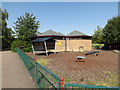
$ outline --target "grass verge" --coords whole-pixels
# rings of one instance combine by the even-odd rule
[[[43,66],[45,66],[51,61],[53,60],[46,58],[42,58],[36,61]]]

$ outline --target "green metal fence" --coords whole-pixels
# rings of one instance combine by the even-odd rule
[[[43,88],[50,88],[59,89],[60,87],[60,78],[44,67],[38,63],[36,61],[36,82],[38,87]]]
[[[56,89],[60,89],[60,78],[44,67],[37,62],[33,61],[35,60],[33,59],[27,55],[19,49],[17,49],[17,52],[20,57],[24,63],[26,67],[27,68],[30,75],[32,76],[33,80],[37,81],[36,82],[37,87],[42,88],[49,88]]]
[[[35,80],[35,64],[34,59],[33,59],[24,53],[24,52],[19,49],[17,49],[17,52],[20,57],[24,63],[26,67],[27,68],[30,75],[32,76],[33,80]]]
[[[116,87],[112,87],[104,86],[90,85],[76,84],[69,83],[65,83],[64,86],[65,89],[67,90],[68,89],[72,89],[72,90],[76,89],[85,90],[120,90],[120,88]]]
[[[120,88],[116,87],[99,86],[95,85],[90,85],[76,84],[68,83],[64,83],[64,79],[59,77],[54,74],[49,70],[41,65],[37,62],[33,61],[35,60],[33,59],[27,55],[22,51],[19,49],[17,49],[17,52],[20,57],[24,63],[26,67],[27,68],[30,75],[32,76],[33,80],[35,80],[36,84],[37,87],[40,88],[45,88],[60,89],[64,89],[62,88],[66,89],[70,89],[75,90],[73,89],[86,90],[120,90]]]

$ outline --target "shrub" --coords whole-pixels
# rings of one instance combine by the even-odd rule
[[[18,40],[14,40],[11,44],[11,50],[14,52],[16,52],[16,48],[22,49],[24,52],[31,52],[32,50],[30,42],[20,40],[16,39]]]
[[[95,46],[94,48],[96,49],[100,49],[100,46]]]
[[[104,46],[104,44],[94,43],[92,45],[93,50],[94,49],[102,49]]]

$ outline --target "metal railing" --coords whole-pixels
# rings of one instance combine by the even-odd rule
[[[56,89],[60,89],[60,78],[54,74],[49,70],[41,65],[33,59],[27,55],[19,49],[17,49],[17,52],[20,57],[24,63],[26,67],[27,68],[29,73],[32,77],[33,80],[35,80],[36,84],[37,87],[40,88],[49,88]]]
[[[38,63],[36,61],[36,83],[38,87],[43,88],[50,88],[59,89],[60,87],[60,78],[44,67]]]
[[[34,59],[33,59],[27,55],[22,51],[19,49],[17,49],[17,52],[20,57],[24,63],[30,75],[32,76],[33,80],[35,80],[35,64]]]
[[[66,89],[70,88],[68,89],[73,88],[73,90],[75,89],[86,90],[120,90],[120,88],[116,87],[112,87],[104,86],[90,85],[76,84],[69,83],[65,83],[64,86],[65,89],[68,90]]]

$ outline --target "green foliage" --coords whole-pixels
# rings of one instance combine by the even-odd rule
[[[2,32],[0,32],[1,37],[0,38],[2,38],[2,43],[3,41],[2,45],[2,48],[5,49],[6,48],[10,48],[11,42],[13,41],[14,37],[12,36],[13,32],[11,28],[7,28],[8,12],[7,12],[5,8],[3,12],[1,8],[0,10],[0,27],[2,30]]]
[[[104,41],[106,44],[119,44],[120,40],[120,16],[116,16],[118,17],[113,17],[112,19],[108,20],[108,21],[103,30],[104,36],[103,35]]]
[[[19,16],[21,17],[17,18],[17,21],[13,23],[15,24],[14,28],[16,32],[17,36],[18,34],[18,39],[26,41],[30,41],[30,38],[36,34],[37,30],[38,29],[40,24],[39,25],[39,21],[36,21],[36,17],[34,16],[32,15],[34,14],[25,13],[25,15],[23,16]]]
[[[12,28],[6,28],[5,33],[3,30],[2,35],[2,41],[3,43],[2,44],[3,48],[2,46],[3,49],[8,48],[9,50],[11,46],[11,42],[14,40],[14,36],[12,36],[12,32],[13,33],[11,29]]]
[[[28,52],[32,51],[31,44],[29,42],[20,40],[16,39],[18,40],[14,40],[11,45],[11,50],[14,52],[16,52],[16,48],[22,49],[24,52]]]
[[[65,77],[64,81],[66,82],[70,82],[70,78],[66,77]]]
[[[103,41],[103,32],[102,28],[98,26],[97,29],[98,30],[95,30],[93,35],[92,38],[93,43],[102,43]]]
[[[15,51],[17,47],[18,48],[21,49],[26,52],[28,52],[32,51],[31,47],[30,38],[36,34],[37,30],[38,29],[40,24],[38,23],[40,22],[36,21],[36,17],[34,16],[32,15],[34,14],[25,13],[25,15],[19,17],[15,23],[14,21],[15,27],[14,25],[15,32],[17,35],[19,40],[17,40],[13,41],[11,47],[12,51]]]
[[[103,45],[105,44],[93,43],[92,45],[93,50],[94,49],[100,49],[105,46]]]
[[[83,82],[84,82],[84,78],[80,78],[80,81]]]

